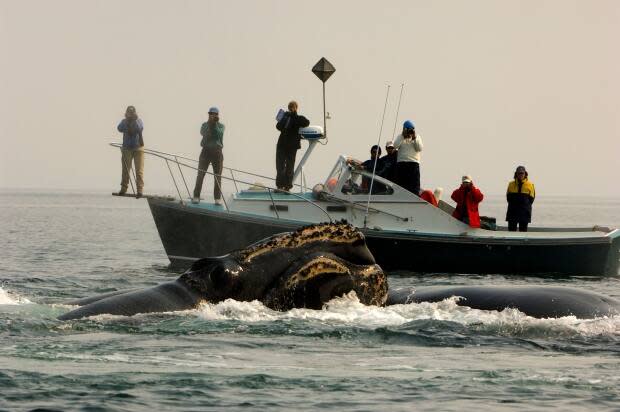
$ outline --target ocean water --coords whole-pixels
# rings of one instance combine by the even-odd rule
[[[517,311],[487,312],[457,306],[454,301],[377,308],[361,305],[353,295],[334,300],[322,311],[296,309],[285,313],[273,311],[256,302],[227,301],[189,311],[124,317],[106,315],[63,323],[55,318],[70,309],[62,301],[125,288],[145,287],[176,278],[180,274],[170,268],[145,201],[93,193],[49,193],[1,191],[0,202],[0,410],[143,411],[166,410],[357,410],[362,411],[457,410],[538,410],[549,407],[564,410],[618,410],[620,406],[620,317],[586,320],[571,318],[535,320]],[[391,286],[503,284],[508,285],[559,284],[595,291],[620,299],[620,278],[577,277],[556,279],[486,275],[415,274],[401,272],[389,274]],[[620,227],[620,199],[540,198],[535,205],[536,225],[590,226],[595,224]],[[502,198],[488,198],[482,205],[483,214],[497,216],[500,222],[505,207]]]

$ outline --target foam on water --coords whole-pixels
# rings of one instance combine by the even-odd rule
[[[196,368],[204,367],[224,367],[227,365],[217,356],[208,356],[202,355],[193,359],[188,359],[182,356],[177,357],[172,355],[151,355],[142,353],[138,354],[130,354],[122,352],[115,352],[107,354],[62,352],[44,352],[40,351],[32,354],[40,359],[61,360],[69,360],[79,362],[112,362],[122,364],[157,365],[160,366],[176,366]]]
[[[573,316],[558,318],[539,319],[528,316],[515,309],[506,309],[500,312],[479,310],[457,305],[456,297],[433,303],[424,302],[416,304],[396,305],[384,307],[368,306],[360,303],[354,291],[342,297],[333,299],[324,306],[323,310],[295,309],[285,312],[273,311],[257,301],[249,302],[240,302],[229,299],[217,304],[202,303],[196,310],[187,312],[198,316],[206,320],[235,320],[245,322],[260,322],[282,320],[314,320],[331,324],[371,329],[382,327],[398,327],[414,321],[429,320],[451,322],[489,332],[510,335],[579,336],[597,336],[604,335],[620,337],[620,316],[591,319],[579,319]]]
[[[14,305],[29,304],[33,302],[24,297],[19,296],[15,293],[7,291],[0,287],[0,305]]]

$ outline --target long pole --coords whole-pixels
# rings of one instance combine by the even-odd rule
[[[323,100],[324,124],[324,135],[327,140],[326,120],[326,106],[325,87],[325,82],[323,82]]]
[[[378,158],[378,149],[373,166],[373,171],[369,189],[367,204],[364,219],[364,228],[368,227],[367,226],[367,219],[369,211],[369,205],[371,197],[374,180]],[[382,118],[379,133],[377,144],[380,148],[381,135],[386,111],[390,88],[391,87],[388,83],[387,87],[386,96]]]
[[[404,83],[401,84],[401,89],[397,107],[396,115],[395,119],[393,132],[392,135],[392,139],[394,139],[397,126],[399,111],[401,103],[402,96],[404,87]]]

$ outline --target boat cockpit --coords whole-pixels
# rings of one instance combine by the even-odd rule
[[[425,202],[423,200],[393,182],[378,175],[373,175],[372,171],[366,170],[361,166],[362,162],[349,156],[340,155],[334,167],[328,176],[323,186],[323,190],[332,196],[351,201],[366,201],[371,191],[373,196],[373,201],[408,202]]]

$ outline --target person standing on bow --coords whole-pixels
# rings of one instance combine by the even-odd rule
[[[482,193],[474,184],[471,176],[463,176],[461,186],[452,193],[451,197],[456,203],[456,207],[453,213],[453,217],[467,224],[473,228],[480,228],[480,220],[478,206],[484,197]]]
[[[138,116],[134,106],[128,106],[125,113],[125,118],[117,125],[117,130],[123,134],[123,142],[121,150],[122,154],[122,173],[121,188],[117,195],[125,195],[127,191],[133,161],[135,167],[136,179],[136,188],[137,190],[136,197],[142,197],[144,184],[144,143],[142,133],[144,127],[142,121]]]
[[[288,111],[277,121],[276,128],[281,132],[277,142],[276,153],[276,186],[278,190],[284,191],[288,192],[293,186],[294,167],[297,150],[301,148],[299,129],[309,125],[309,120],[305,117],[297,113],[299,105],[295,100],[288,103]]]
[[[514,180],[509,182],[506,195],[508,204],[506,219],[508,223],[509,231],[516,231],[518,226],[520,232],[527,232],[528,225],[531,221],[532,207],[535,197],[535,188],[533,183],[528,180],[528,174],[524,166],[518,166],[514,175]]]
[[[193,195],[192,203],[199,203],[203,181],[207,170],[211,163],[214,176],[214,187],[213,191],[215,204],[219,205],[223,204],[221,198],[222,194],[221,189],[221,175],[223,167],[223,141],[225,128],[224,124],[219,122],[219,109],[216,107],[211,107],[208,112],[208,120],[202,124],[200,132],[202,136],[201,144],[202,150],[199,158],[198,173]]]
[[[414,121],[406,120],[403,125],[403,132],[397,136],[394,142],[394,147],[398,150],[397,159],[396,174],[397,184],[406,189],[417,196],[419,196],[420,190],[420,156],[423,146],[422,139],[420,135],[416,133]]]

